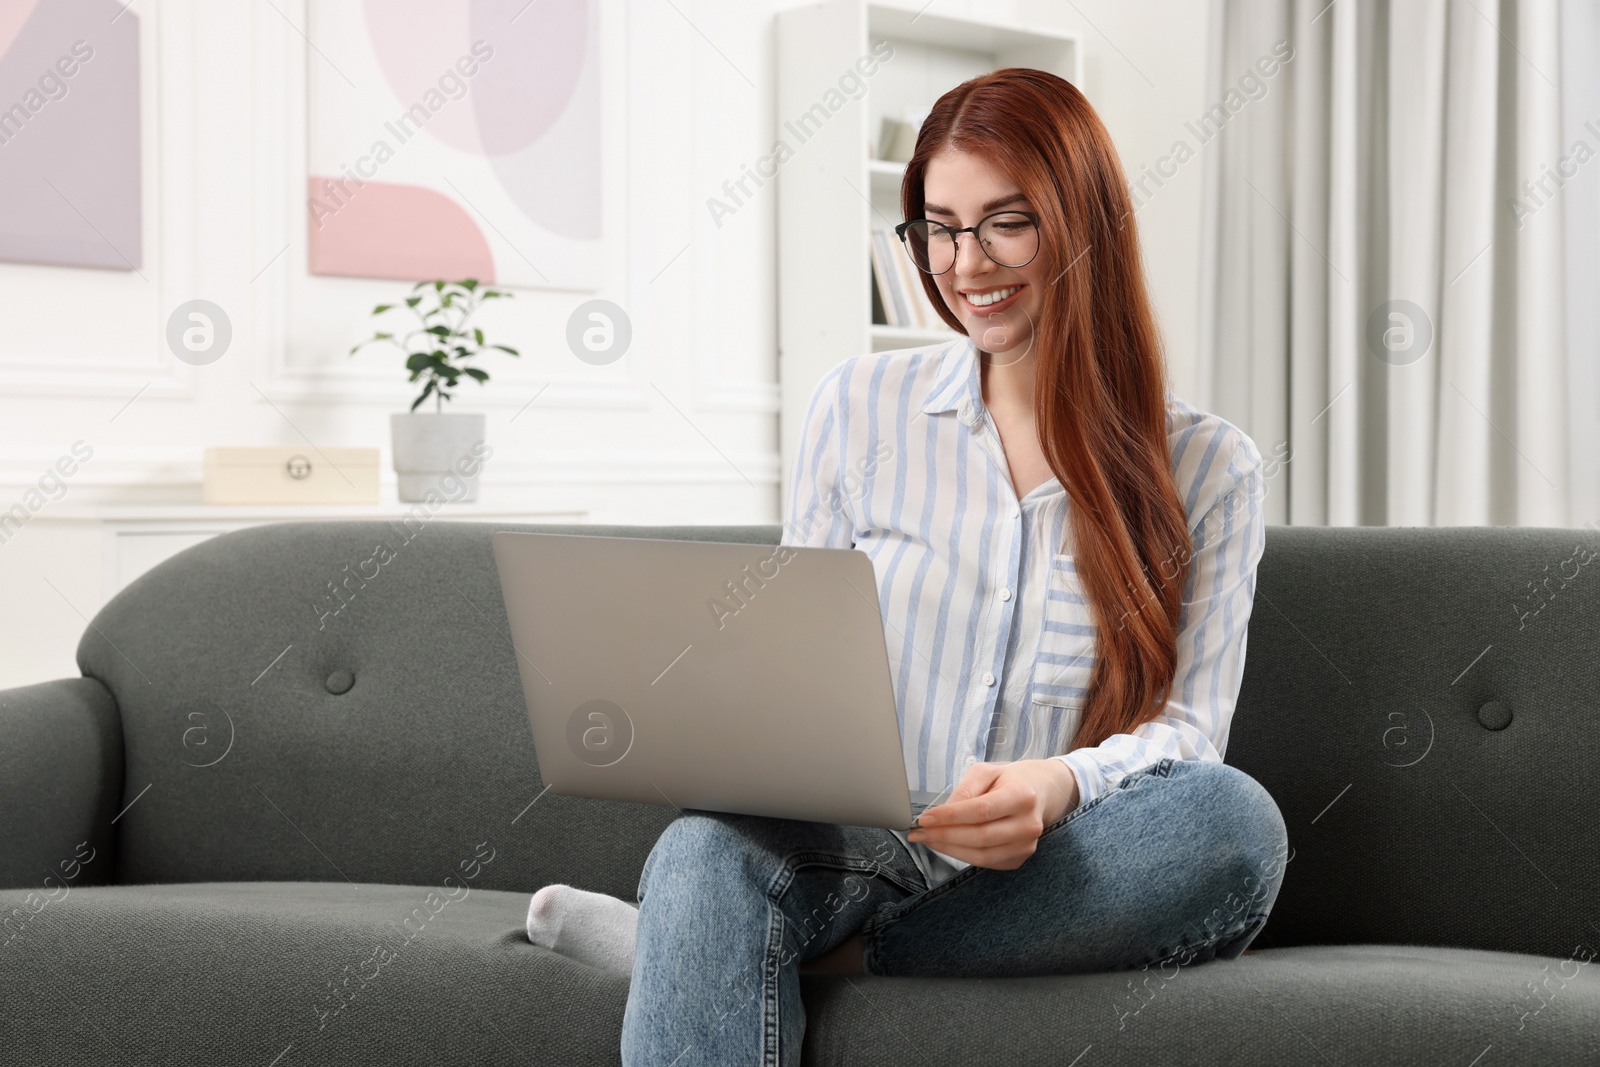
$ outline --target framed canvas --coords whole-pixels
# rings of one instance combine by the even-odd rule
[[[308,0],[307,218],[310,273],[388,279],[474,278],[504,286],[588,290],[600,285],[600,159],[599,0]]]

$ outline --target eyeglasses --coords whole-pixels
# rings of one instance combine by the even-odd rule
[[[925,219],[907,221],[896,226],[895,231],[918,268],[933,275],[945,273],[954,266],[958,252],[958,236],[963,233],[974,233],[983,252],[994,262],[1005,267],[1021,267],[1032,261],[1038,252],[1039,240],[1036,214],[1030,212],[1002,211],[983,217],[976,226],[955,228]]]

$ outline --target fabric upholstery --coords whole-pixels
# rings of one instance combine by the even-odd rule
[[[674,814],[669,807],[559,797],[543,793],[489,544],[497,528],[777,544],[779,527],[518,527],[433,521],[422,524],[299,523],[249,529],[209,540],[152,569],[105,606],[78,647],[84,678],[0,694],[0,871],[15,888],[0,892],[4,1048],[21,1062],[269,1062],[291,1043],[311,1062],[614,1063],[627,983],[527,944],[522,928],[529,892],[557,881],[633,900],[645,855]],[[1227,760],[1263,782],[1283,810],[1293,852],[1272,918],[1247,957],[1180,970],[976,982],[807,976],[808,1063],[1069,1063],[1092,1046],[1092,1063],[1470,1062],[1493,1045],[1493,1062],[1599,1062],[1600,972],[1586,965],[1600,943],[1600,835],[1588,796],[1599,762],[1600,586],[1574,571],[1575,546],[1597,547],[1588,531],[1515,528],[1322,528],[1269,526]],[[469,869],[475,880],[325,1033],[316,1010],[407,911]],[[92,833],[112,848],[67,895],[42,906],[30,869]]]
[[[1579,943],[1600,947],[1600,832],[1588,784],[1600,778],[1600,580],[1569,562],[1576,544],[1600,547],[1589,531],[1494,527],[1374,528],[1270,527],[1249,633],[1244,680],[1225,759],[1265,784],[1284,814],[1293,853],[1278,901],[1256,946],[1356,943],[1451,945],[1564,957]],[[1547,600],[1528,596],[1529,586],[1559,572],[1578,575],[1564,590],[1553,578]],[[1502,730],[1484,726],[1498,712],[1512,715]]]
[[[412,884],[432,881],[449,857],[488,837],[520,843],[489,875],[491,888],[530,890],[556,880],[631,899],[645,854],[673,813],[664,807],[543,795],[489,544],[496,524],[433,522],[409,532],[384,523],[287,524],[241,531],[205,542],[147,573],[104,609],[80,645],[80,665],[117,695],[127,742],[125,802],[153,785],[121,821],[121,882],[328,879]],[[1575,580],[1526,624],[1511,607],[1530,581],[1558,572],[1583,532],[1513,528],[1272,528],[1260,568],[1242,686],[1226,758],[1263,782],[1283,809],[1295,855],[1261,945],[1417,942],[1564,956],[1585,930],[1576,917],[1600,900],[1600,824],[1578,815],[1582,786],[1600,771],[1600,657],[1595,656],[1600,584]],[[777,544],[779,527],[528,527],[508,528]],[[196,710],[234,728],[233,751],[209,767],[193,742]],[[1487,730],[1478,712],[1496,701],[1513,715],[1505,729]],[[346,583],[350,599],[335,616],[329,610],[328,582]],[[326,684],[340,670],[353,674],[353,687],[336,696]],[[388,563],[361,566],[381,543],[394,551]]]
[[[48,888],[108,884],[114,872],[114,825],[122,793],[122,751],[121,722],[111,693],[93,678],[77,678],[23,687],[0,693],[0,841],[0,887]]]
[[[7,1006],[5,1062],[216,1064],[329,1064],[388,1067],[398,1064],[615,1066],[628,981],[529,944],[523,934],[524,894],[472,889],[460,900],[425,907],[430,886],[257,882],[87,888],[46,909],[11,947],[0,973],[0,1002]],[[1471,950],[1354,946],[1267,950],[1229,961],[1135,972],[994,980],[804,976],[807,1065],[871,1064],[880,1067],[986,1063],[1063,1067],[1088,1049],[1080,1064],[1278,1067],[1285,1064],[1469,1063],[1487,1048],[1496,1063],[1583,1063],[1599,1055],[1600,979],[1585,969],[1563,987],[1552,980],[1543,1010],[1521,988],[1558,970],[1538,957]]]

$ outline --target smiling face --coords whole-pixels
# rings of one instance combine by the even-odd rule
[[[1034,325],[1039,321],[1043,300],[1043,255],[1036,255],[1030,263],[1020,267],[1002,267],[982,251],[973,233],[962,233],[958,239],[958,254],[953,268],[934,277],[941,295],[962,323],[978,349],[995,357],[990,365],[1004,365],[1021,361],[1032,352]],[[974,226],[987,215],[1004,210],[1029,211],[1037,210],[1009,177],[986,160],[947,146],[930,157],[924,175],[925,218],[952,227]]]

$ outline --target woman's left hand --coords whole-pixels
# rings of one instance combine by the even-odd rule
[[[920,828],[908,832],[909,839],[976,866],[1007,870],[1016,869],[1033,854],[1044,827],[1054,823],[1078,807],[1079,793],[1076,778],[1066,764],[1056,759],[1032,759],[1009,762],[975,763],[969,766],[948,800],[925,811],[919,818]]]

